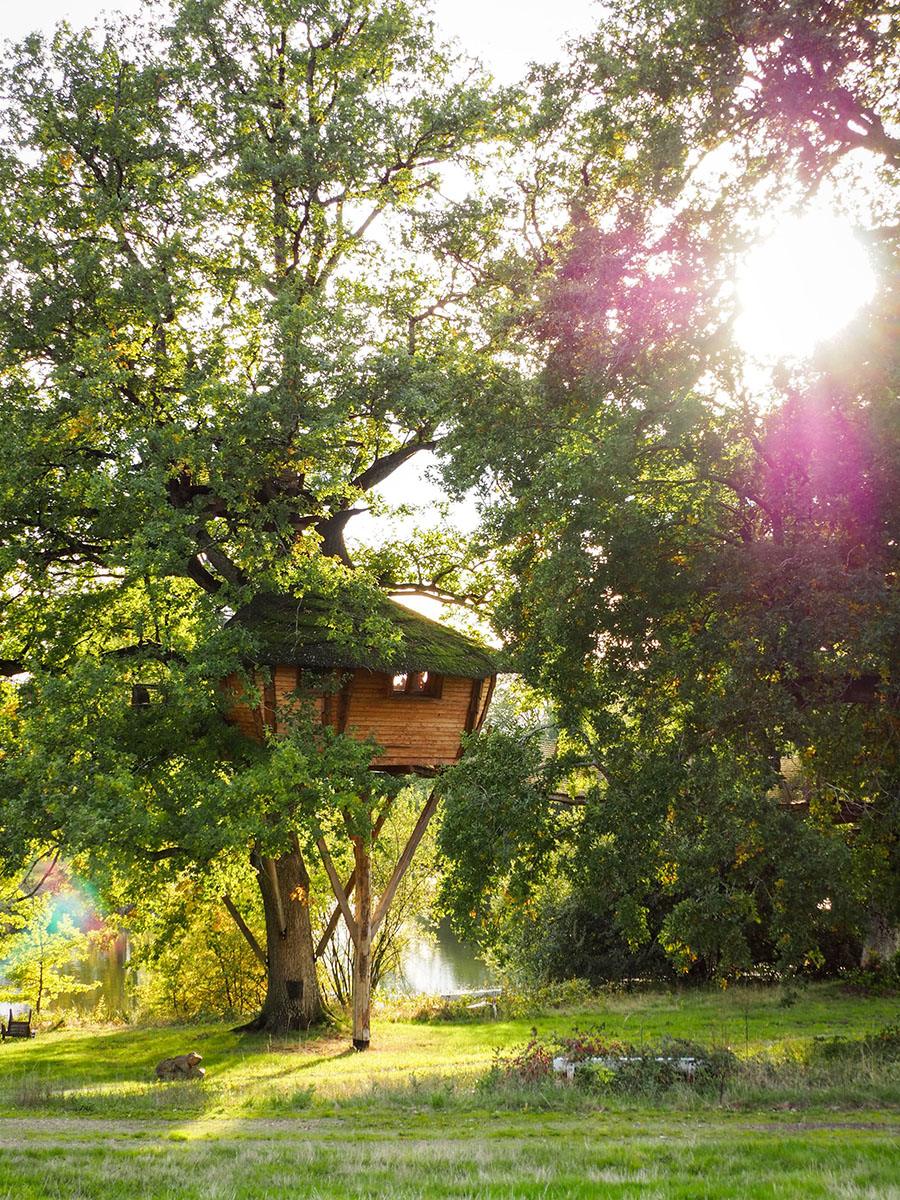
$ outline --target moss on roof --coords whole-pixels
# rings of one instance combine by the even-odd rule
[[[258,665],[272,666],[280,664],[318,669],[359,668],[388,672],[427,670],[449,676],[485,678],[498,672],[498,663],[489,651],[463,635],[404,607],[383,594],[374,600],[369,596],[307,594],[301,597],[263,592],[238,611],[228,624],[243,628],[253,637]]]

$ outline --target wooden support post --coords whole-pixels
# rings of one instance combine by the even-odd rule
[[[437,791],[433,789],[398,860],[384,893],[381,897],[372,921],[372,935],[374,936],[391,904],[397,889],[414,856],[419,844],[438,805]]]
[[[340,904],[336,903],[330,915],[325,928],[315,950],[315,959],[321,958],[328,946],[336,930],[341,914]],[[355,867],[347,881],[344,891],[349,901],[354,889],[356,880]]]
[[[326,843],[321,835],[316,839],[316,844],[341,912],[344,917],[349,933],[354,944],[358,944],[358,933],[356,921],[351,911],[347,894],[342,886]]]
[[[340,903],[337,903],[332,911],[323,933],[316,948],[315,955],[316,959],[321,958],[330,943],[338,924],[341,913]],[[372,839],[373,843],[378,837],[393,803],[393,797],[388,797],[372,828]],[[344,888],[345,895],[349,901],[355,887],[356,877],[355,866]]]
[[[470,700],[465,721],[464,728],[464,733],[471,733],[475,728],[479,711],[479,705],[481,697],[482,683],[481,679],[474,679],[471,685]]]
[[[256,956],[263,966],[268,966],[267,958],[255,936],[234,904],[229,894],[224,893],[221,898],[226,909],[232,917]]]
[[[371,851],[360,837],[353,837],[356,882],[355,895],[355,921],[357,930],[353,966],[352,1011],[353,1023],[353,1046],[358,1052],[368,1049],[370,1041],[371,979],[372,957],[371,892]]]

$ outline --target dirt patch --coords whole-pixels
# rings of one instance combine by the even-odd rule
[[[740,1128],[756,1132],[771,1133],[804,1133],[818,1131],[868,1131],[881,1132],[900,1136],[900,1125],[872,1122],[824,1122],[794,1122],[755,1124],[742,1124]]]
[[[136,1137],[156,1137],[169,1138],[188,1133],[192,1137],[209,1137],[237,1138],[262,1134],[323,1133],[344,1126],[344,1120],[337,1118],[307,1119],[283,1118],[218,1118],[151,1120],[117,1120],[82,1118],[0,1118],[0,1145],[8,1147],[19,1145],[23,1142],[65,1137],[132,1139]]]

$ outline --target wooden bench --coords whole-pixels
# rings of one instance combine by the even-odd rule
[[[4,1041],[10,1038],[35,1038],[35,1032],[31,1027],[31,1010],[26,1018],[14,1018],[10,1008],[8,1021],[5,1026],[0,1023],[0,1038]]]

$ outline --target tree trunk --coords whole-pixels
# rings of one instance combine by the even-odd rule
[[[261,1013],[249,1027],[274,1033],[305,1030],[325,1019],[318,983],[308,902],[309,877],[299,850],[276,859],[256,858],[257,876],[262,895],[266,922],[267,994]]]
[[[892,958],[900,952],[900,927],[878,910],[870,911],[861,958],[862,967],[876,968],[880,965],[889,963]]]
[[[353,842],[356,872],[355,911],[357,937],[354,952],[352,1003],[353,1027],[353,1047],[359,1051],[368,1049],[370,1041],[371,980],[372,966],[371,893],[371,856],[368,848],[360,837],[354,837]]]

